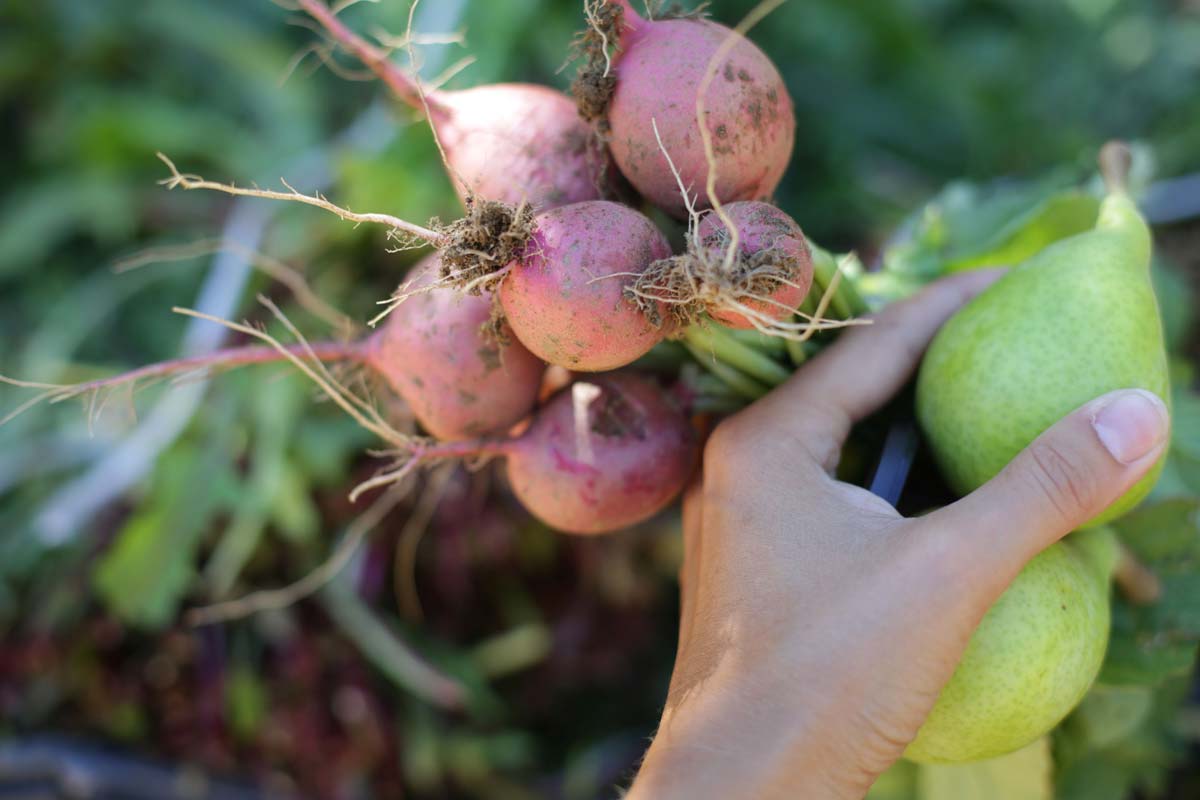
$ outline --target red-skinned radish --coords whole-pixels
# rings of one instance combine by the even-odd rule
[[[687,252],[652,264],[636,281],[632,293],[647,302],[666,305],[679,325],[691,324],[705,314],[729,327],[741,329],[755,328],[765,332],[785,332],[802,327],[789,321],[812,288],[813,264],[810,249],[801,229],[787,213],[762,201],[743,201],[723,205],[696,218],[687,236]]]
[[[665,237],[646,216],[626,206],[606,201],[595,201],[563,207],[538,215],[521,261],[512,265],[497,289],[505,317],[517,337],[532,352],[552,364],[576,371],[605,371],[629,364],[650,350],[666,333],[662,308],[649,305],[644,313],[627,295],[627,288],[650,263],[670,256],[670,247]]]
[[[505,430],[528,415],[535,403],[545,364],[512,337],[505,324],[496,335],[486,332],[493,315],[490,297],[467,295],[450,288],[433,288],[417,293],[393,311],[379,332],[369,338],[364,360],[405,401],[422,427],[438,439],[448,440],[485,435]],[[415,269],[421,270],[414,284],[420,288],[434,283],[441,259],[435,254],[425,258]]]
[[[697,18],[650,20],[637,15],[628,0],[602,0],[589,4],[589,21],[596,35],[584,36],[590,52],[573,89],[583,115],[599,123],[606,135],[614,161],[633,186],[656,206],[681,219],[688,210],[663,151],[670,156],[697,208],[708,208],[710,171],[714,172],[713,192],[719,202],[766,199],[774,192],[788,164],[794,143],[795,119],[792,102],[777,68],[755,44],[723,25]],[[698,122],[702,87],[707,146]]]
[[[744,304],[749,310],[778,321],[789,319],[806,297],[812,285],[813,271],[811,252],[799,225],[788,215],[770,204],[756,201],[728,203],[722,210],[738,234],[734,260],[746,264],[751,275],[730,298],[708,303],[709,316],[727,326],[738,329],[751,329],[755,325],[736,304]],[[703,217],[696,233],[697,242],[706,250],[708,259],[723,257],[730,241],[728,226],[718,213],[710,212]],[[762,271],[762,277],[756,280],[752,275],[756,268]]]
[[[567,95],[550,87],[524,83],[484,85],[457,91],[423,88],[390,61],[387,53],[350,30],[323,0],[298,0],[300,6],[338,42],[380,77],[400,101],[425,114],[442,147],[450,177],[461,200],[467,205],[475,198],[502,202],[515,206],[526,203],[539,210],[602,197],[609,193],[609,158],[589,125],[579,117],[575,104]]]
[[[398,480],[417,466],[450,458],[504,456],[512,490],[525,508],[549,526],[568,533],[593,534],[615,531],[646,520],[666,507],[679,494],[694,468],[698,450],[695,432],[687,418],[655,383],[634,374],[609,373],[578,381],[551,398],[535,415],[528,429],[515,438],[415,445],[399,468],[359,487],[359,491]]]

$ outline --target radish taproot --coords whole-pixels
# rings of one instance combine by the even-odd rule
[[[45,398],[54,401],[109,390],[140,381],[187,373],[293,360],[355,363],[379,377],[404,401],[421,427],[439,440],[458,440],[503,432],[528,416],[535,406],[545,365],[512,337],[505,325],[493,330],[491,301],[484,297],[466,295],[448,288],[429,288],[398,308],[381,329],[363,339],[349,342],[305,342],[287,347],[253,345],[223,349],[209,354],[148,365],[114,377],[70,385],[36,385],[4,379],[8,382],[46,390]],[[414,285],[427,285],[436,279],[439,259],[435,253],[416,265]]]
[[[682,218],[688,209],[666,156],[672,160],[687,191],[695,194],[698,209],[711,206],[713,193],[720,202],[766,199],[774,192],[789,162],[794,142],[795,118],[791,99],[777,68],[755,44],[723,25],[697,18],[650,20],[637,15],[628,0],[596,0],[587,4],[590,29],[583,37],[586,60],[572,88],[582,115],[600,125],[619,170],[642,195],[671,215]],[[697,121],[702,114],[706,122],[703,134]]]
[[[696,433],[684,414],[653,381],[632,374],[614,373],[590,377],[557,393],[535,415],[528,429],[518,437],[458,442],[415,444],[397,468],[376,478],[373,485],[392,483],[418,466],[447,459],[486,456],[503,456],[512,490],[525,509],[551,527],[568,533],[591,534],[615,531],[646,520],[667,506],[679,494],[693,470],[698,452]],[[358,489],[372,486],[371,480]]]
[[[579,115],[572,99],[551,87],[524,83],[484,85],[457,91],[424,88],[389,60],[387,52],[371,44],[347,27],[323,0],[298,0],[301,7],[327,31],[331,38],[352,53],[386,83],[398,100],[428,115],[429,122],[440,143],[455,190],[465,205],[477,198],[517,205],[527,203],[539,210],[604,197],[609,191],[609,158],[591,128]]]

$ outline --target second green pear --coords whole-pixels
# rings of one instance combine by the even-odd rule
[[[1066,541],[1053,544],[1032,560],[989,610],[971,638],[961,660],[905,755],[910,760],[926,763],[951,763],[991,758],[1017,750],[1047,733],[1079,703],[1093,682],[1103,662],[1110,624],[1109,577],[1116,558],[1116,538],[1107,528],[1073,534]]]
[[[1142,388],[1169,400],[1168,368],[1159,309],[1150,280],[1151,234],[1131,199],[1121,190],[1105,197],[1094,229],[1057,242],[1016,267],[955,315],[936,336],[921,367],[917,388],[917,415],[940,465],[953,488],[964,495],[984,484],[1046,429],[1069,412],[1101,394],[1124,388]],[[1153,470],[1088,525],[1102,524],[1128,511],[1149,493],[1162,467],[1162,459]]]

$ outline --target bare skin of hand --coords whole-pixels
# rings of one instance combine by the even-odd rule
[[[681,631],[676,664],[660,727],[627,798],[633,800],[688,798],[861,798],[881,772],[901,757],[950,677],[980,619],[1031,557],[1101,511],[1141,477],[1162,453],[1169,431],[1163,402],[1146,392],[1126,390],[1103,395],[1060,420],[986,486],[954,504],[917,519],[905,519],[878,496],[831,477],[851,425],[881,407],[909,380],[934,333],[957,309],[999,276],[996,272],[975,272],[940,281],[913,298],[887,308],[871,326],[856,328],[767,397],[717,427],[705,448],[705,472],[685,497]]]

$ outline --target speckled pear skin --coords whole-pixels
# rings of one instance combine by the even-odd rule
[[[944,687],[930,715],[905,753],[907,759],[923,763],[953,763],[993,758],[1029,744],[1056,726],[1083,698],[1100,670],[1106,649],[1110,620],[1108,577],[1097,570],[1094,562],[1067,542],[1059,542],[1034,558],[990,609],[973,635],[951,680]]]
[[[988,481],[1044,430],[1072,410],[1103,393],[1122,388],[1143,388],[1169,401],[1167,361],[1160,316],[1149,273],[1151,246],[1149,230],[1130,199],[1122,193],[1111,194],[1103,201],[1095,229],[1053,244],[1012,270],[953,317],[936,336],[922,364],[917,384],[917,416],[950,486],[964,495]],[[1162,459],[1152,471],[1088,525],[1099,525],[1124,514],[1148,494],[1162,469]]]

